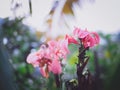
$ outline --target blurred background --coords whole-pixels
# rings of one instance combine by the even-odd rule
[[[55,83],[53,75],[51,74],[49,79],[43,78],[40,73],[38,68],[34,68],[26,62],[26,58],[29,53],[35,51],[39,48],[41,44],[49,40],[53,39],[57,40],[63,38],[65,34],[71,34],[74,28],[75,27],[79,27],[83,29],[87,28],[90,31],[94,31],[99,33],[100,37],[100,44],[96,48],[92,48],[87,54],[91,57],[87,66],[87,67],[95,78],[97,85],[95,90],[120,90],[120,60],[120,14],[119,10],[120,6],[120,0],[0,0],[0,90],[57,90],[55,87]],[[75,64],[78,52],[76,46],[72,45],[70,46],[71,54],[66,58],[68,59],[63,71],[64,73],[63,78],[62,76],[63,81],[66,81],[76,77],[75,72],[76,74],[76,68]],[[63,90],[65,90],[65,86],[63,83]]]

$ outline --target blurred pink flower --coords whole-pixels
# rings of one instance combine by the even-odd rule
[[[85,36],[89,35],[89,33],[86,28],[86,30],[78,29],[80,28],[75,28],[73,32],[73,35],[81,39],[87,37]]]
[[[53,60],[52,64],[51,65],[51,71],[55,74],[60,74],[62,72],[62,68],[60,64],[60,61],[58,60]]]
[[[81,43],[83,44],[85,48],[88,47],[92,47],[96,45],[97,44],[99,44],[100,39],[98,34],[95,32],[88,32],[86,28],[86,30],[82,30],[78,28],[75,28],[73,32],[73,35],[79,39],[80,39]]]
[[[40,67],[41,74],[45,77],[47,78],[49,75],[48,73],[50,72],[50,66],[52,62],[49,57],[49,52],[48,47],[47,49],[45,45],[42,45],[38,51],[31,53],[28,55],[27,60],[28,63],[33,65],[35,67]]]
[[[27,63],[31,64],[35,67],[38,67],[39,65],[39,57],[35,51],[34,53],[30,53],[27,57]]]
[[[88,47],[92,47],[96,45],[97,44],[99,44],[100,38],[99,40],[99,35],[97,33],[93,32],[90,32],[92,33],[88,33],[90,34],[88,35],[84,38],[82,40],[83,44],[85,48]]]
[[[72,44],[71,43],[75,44],[79,44],[77,40],[73,37],[69,35],[67,35],[66,34],[65,39],[68,40],[68,44]]]
[[[61,67],[60,62],[62,59],[66,59],[68,52],[69,54],[68,45],[68,41],[66,40],[61,40],[57,41],[53,40],[51,41],[50,42],[49,40],[48,45],[41,45],[40,49],[37,51],[29,54],[27,58],[27,62],[30,64],[31,64],[35,67],[40,67],[40,71],[43,76],[44,77],[48,78],[49,76],[49,72],[51,71],[55,74],[60,74],[62,71]]]
[[[58,42],[58,46],[59,48],[61,54],[62,52],[62,58],[66,59],[67,55],[68,53],[69,55],[68,42],[68,41],[64,39],[65,40],[61,40]]]
[[[95,44],[99,44],[100,40],[100,39],[99,35],[95,32],[91,32],[92,36],[93,34]]]
[[[53,60],[57,59],[60,60],[58,59],[63,59],[64,57],[64,60],[69,52],[68,46],[68,42],[65,40],[61,41],[63,40],[56,41],[52,40],[53,41],[49,41],[48,44],[50,51],[51,51],[50,56],[51,56]]]
[[[49,77],[49,73],[51,70],[51,66],[45,65],[44,67],[40,67],[40,71],[43,77],[48,78]]]

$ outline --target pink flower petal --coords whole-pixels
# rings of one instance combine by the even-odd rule
[[[75,44],[79,44],[77,40],[76,40],[71,36],[67,35],[66,34],[65,39],[68,40],[68,44],[72,44],[71,43]]]
[[[40,68],[40,73],[41,73],[43,77],[48,78],[49,76],[48,72],[45,71],[45,68]]]
[[[86,30],[82,30],[78,28],[75,28],[73,32],[73,35],[81,39],[81,38],[85,38],[88,34],[89,36],[89,32]]]
[[[88,34],[89,36],[89,32],[85,30],[80,30],[79,34],[78,32],[78,37],[82,39],[83,38],[85,38]]]
[[[99,35],[95,32],[90,33],[94,35],[95,44],[99,44],[100,40],[100,39]]]
[[[92,47],[99,43],[99,35],[97,33],[93,32],[88,35],[83,39],[82,40],[83,44],[85,48],[88,47]]]
[[[59,61],[57,60],[53,60],[51,67],[51,71],[55,74],[60,74],[62,71],[62,69]]]
[[[39,58],[36,54],[36,52],[32,53],[30,53],[27,58],[27,63],[31,64],[35,67],[39,66]]]

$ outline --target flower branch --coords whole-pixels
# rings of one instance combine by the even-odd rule
[[[70,53],[69,48],[68,49],[69,44],[74,44],[79,45],[78,52],[79,52],[78,59],[78,63],[76,65],[77,70],[76,72],[78,79],[78,85],[74,87],[78,89],[76,90],[90,90],[85,88],[90,85],[86,83],[90,82],[89,81],[91,76],[90,77],[90,73],[87,69],[87,71],[83,76],[83,73],[84,69],[88,62],[89,58],[89,56],[86,56],[86,51],[90,49],[89,48],[93,47],[98,44],[99,44],[99,35],[97,33],[93,32],[88,32],[87,29],[83,30],[79,29],[80,28],[75,28],[73,32],[73,35],[66,35],[64,39],[62,40],[57,40],[59,41],[54,40],[48,41],[47,44],[45,44],[41,45],[38,51],[31,53],[28,55],[27,60],[28,63],[33,65],[35,67],[39,67],[40,69],[40,71],[43,77],[48,78],[49,76],[49,72],[52,72],[54,74],[56,85],[56,87],[61,88],[62,83],[60,77],[61,72],[62,74],[62,62],[67,59],[67,55]]]

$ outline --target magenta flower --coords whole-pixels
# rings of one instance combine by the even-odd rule
[[[42,64],[45,65],[42,67],[40,67],[40,71],[43,77],[48,78],[49,77],[49,73],[51,70],[51,66],[46,64],[46,65],[44,64],[46,63]],[[50,61],[50,63],[51,63],[51,62]]]
[[[41,74],[45,77],[48,78],[49,74],[48,74],[50,71],[51,64],[52,62],[49,57],[49,52],[48,47],[47,49],[45,45],[42,45],[38,51],[36,52],[30,53],[27,58],[27,62],[30,64],[31,64],[35,67],[40,67]]]
[[[52,40],[48,42],[48,47],[50,52],[49,55],[50,59],[51,57],[52,62],[51,67],[51,71],[55,74],[60,74],[62,72],[62,68],[60,62],[61,64],[61,60],[66,59],[67,55],[69,52],[68,45],[68,41],[66,40],[60,40],[58,41]]]
[[[86,30],[82,30],[78,28],[75,28],[73,32],[73,35],[81,39],[84,38],[88,35],[89,35],[89,31],[88,33],[87,28]]]
[[[55,74],[60,74],[62,72],[62,68],[59,60],[53,60],[52,64],[51,65],[51,71]]]
[[[73,32],[73,35],[79,39],[86,49],[86,47],[92,47],[98,44],[99,44],[100,39],[98,34],[95,32],[88,32],[86,28],[86,30],[82,30],[78,28],[75,28]]]
[[[66,34],[65,39],[68,40],[68,44],[72,44],[71,43],[75,44],[79,44],[79,43],[74,37],[67,35]]]
[[[50,55],[52,59],[56,60],[57,58],[57,60],[61,59],[65,59],[67,55],[69,52],[68,46],[68,42],[65,40],[61,41],[63,40],[59,41],[57,41],[51,40],[53,41],[49,41],[48,44],[49,48],[51,52]]]
[[[95,44],[99,44],[100,40],[100,39],[99,35],[95,32],[91,32],[91,34],[92,34],[94,38],[94,42]]]
[[[52,66],[50,66],[52,62],[52,61],[44,57],[41,57],[40,53],[41,54],[40,52],[35,52],[30,54],[29,54],[27,58],[27,62],[30,64],[31,64],[35,67],[40,67],[40,71],[43,76],[47,78],[48,78],[49,74],[48,74],[50,71],[50,67]]]
[[[27,58],[27,63],[31,64],[35,67],[38,67],[39,65],[39,57],[35,51],[34,53],[30,53]]]
[[[44,77],[48,78],[49,76],[49,72],[51,72],[51,71],[55,74],[60,74],[62,72],[62,68],[60,63],[62,59],[66,59],[68,52],[69,54],[68,45],[68,41],[66,40],[57,41],[51,40],[53,41],[49,41],[48,44],[49,45],[42,45],[39,50],[33,53],[30,53],[27,58],[27,62],[30,64],[31,64],[35,67],[40,67],[40,71],[43,76]]]
[[[88,35],[84,38],[82,40],[83,44],[85,48],[88,47],[92,47],[99,43],[99,37],[97,33],[93,32],[92,33],[88,33],[90,34]]]

